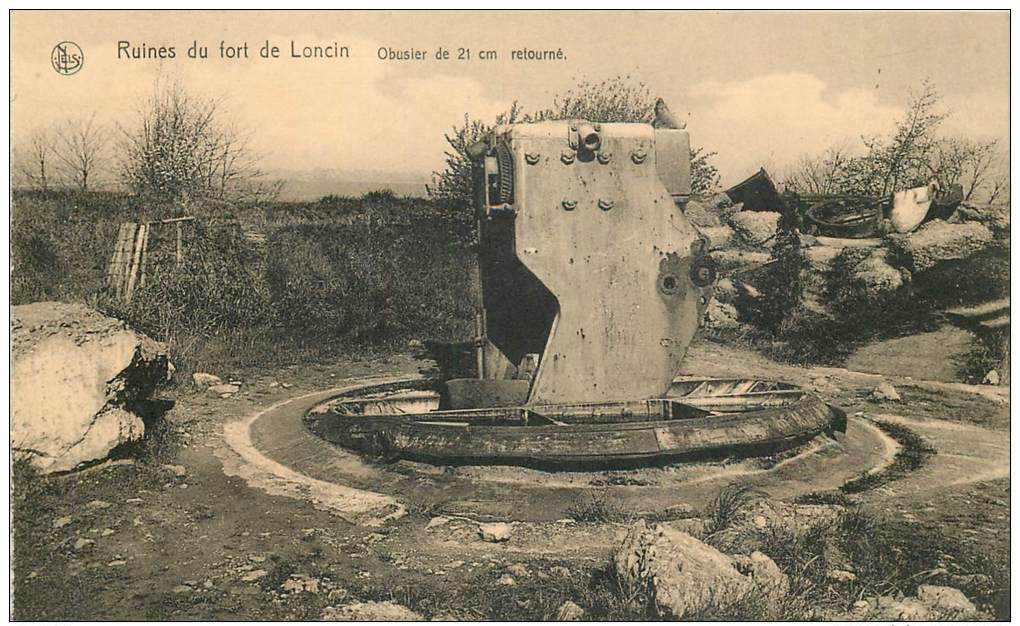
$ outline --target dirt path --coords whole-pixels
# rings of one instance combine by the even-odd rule
[[[845,368],[855,371],[897,376],[907,376],[920,380],[951,382],[960,380],[960,371],[965,365],[965,359],[977,341],[976,337],[968,331],[952,326],[944,326],[936,331],[875,342],[862,347],[848,358]],[[920,360],[917,355],[925,355]]]
[[[244,378],[243,392],[229,400],[185,393],[168,417],[185,435],[168,469],[155,462],[114,465],[49,481],[13,504],[20,508],[15,526],[14,615],[20,619],[318,619],[324,608],[358,600],[396,600],[432,615],[468,618],[541,614],[553,588],[586,586],[586,573],[602,565],[624,531],[623,524],[558,521],[517,524],[510,542],[495,544],[480,540],[475,522],[454,518],[428,529],[433,512],[413,507],[378,526],[359,525],[329,512],[322,499],[353,494],[320,493],[312,486],[291,490],[244,473],[225,451],[224,432],[252,415],[294,397],[337,386],[346,377],[415,373],[422,364],[404,357],[385,360],[287,369]],[[997,393],[895,379],[904,401],[877,404],[867,398],[879,377],[832,369],[809,369],[780,366],[743,351],[703,342],[693,348],[684,372],[705,375],[765,375],[815,387],[824,397],[866,417],[909,423],[939,450],[930,463],[917,473],[868,493],[867,500],[896,514],[947,527],[962,541],[986,541],[988,550],[1008,551],[1008,408]],[[515,586],[507,586],[504,578],[512,569]]]

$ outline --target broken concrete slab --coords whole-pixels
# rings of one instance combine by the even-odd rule
[[[781,217],[780,213],[767,211],[740,211],[729,216],[729,222],[739,240],[750,247],[766,247],[770,249],[775,241],[778,230],[779,221]]]
[[[890,246],[897,264],[908,269],[912,272],[920,272],[931,268],[942,261],[962,259],[981,251],[993,241],[993,232],[982,224],[974,222],[952,224],[939,220],[934,220],[907,235],[889,237]]]

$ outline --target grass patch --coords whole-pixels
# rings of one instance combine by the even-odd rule
[[[620,506],[607,487],[593,487],[585,490],[576,496],[567,511],[568,516],[576,521],[593,523],[627,521],[631,516]]]
[[[762,493],[749,485],[734,483],[723,488],[709,503],[704,511],[705,523],[705,538],[711,538],[731,528],[738,518],[739,513],[755,501],[763,497]]]

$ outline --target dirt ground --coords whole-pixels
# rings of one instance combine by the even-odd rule
[[[430,511],[410,508],[407,515],[377,527],[355,526],[306,500],[272,495],[224,472],[221,460],[223,426],[291,397],[334,386],[342,379],[385,373],[416,373],[425,364],[403,355],[380,360],[297,367],[261,372],[216,372],[243,381],[242,392],[228,399],[183,391],[167,416],[178,443],[149,453],[148,459],[108,464],[14,489],[14,618],[22,620],[215,620],[320,619],[326,607],[371,600],[398,602],[431,619],[548,619],[565,598],[588,608],[606,601],[592,594],[613,546],[622,538],[628,523],[563,521],[516,524],[511,542],[489,543],[479,539],[475,521],[453,518],[437,526]],[[922,468],[858,495],[865,505],[904,524],[939,530],[951,555],[953,547],[971,547],[1009,564],[1009,391],[912,378],[778,365],[752,353],[703,341],[692,346],[682,373],[705,375],[751,375],[779,378],[810,387],[851,414],[907,425],[938,451]],[[894,384],[902,397],[901,402],[873,401],[869,393],[883,379]],[[1008,601],[994,610],[1008,618]]]

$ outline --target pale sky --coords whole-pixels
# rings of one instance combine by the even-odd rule
[[[686,121],[694,143],[719,153],[715,160],[726,184],[738,181],[764,164],[780,170],[801,155],[815,153],[834,143],[888,131],[901,112],[909,90],[927,77],[936,84],[953,115],[945,124],[946,133],[978,138],[1009,139],[1009,13],[872,13],[452,12],[14,12],[11,21],[11,114],[14,145],[31,129],[95,112],[103,123],[125,123],[160,75],[178,79],[192,92],[222,98],[230,118],[253,131],[253,140],[269,169],[333,169],[425,174],[443,166],[444,134],[466,114],[490,121],[517,99],[528,109],[544,107],[583,77],[594,81],[626,74],[644,83]],[[288,57],[291,45],[348,46],[351,59],[260,59],[257,50],[268,38]],[[86,56],[82,70],[71,76],[58,75],[49,61],[55,43],[66,40],[77,42]],[[151,46],[176,46],[177,57],[161,61],[117,59],[119,40]],[[498,60],[434,61],[439,45],[448,49],[497,50]],[[522,48],[564,50],[564,61],[511,61],[511,50]],[[425,50],[429,61],[389,62],[376,58],[379,47]],[[218,59],[220,41],[249,44],[249,60]],[[188,60],[186,50],[195,40],[209,47],[209,60]]]

